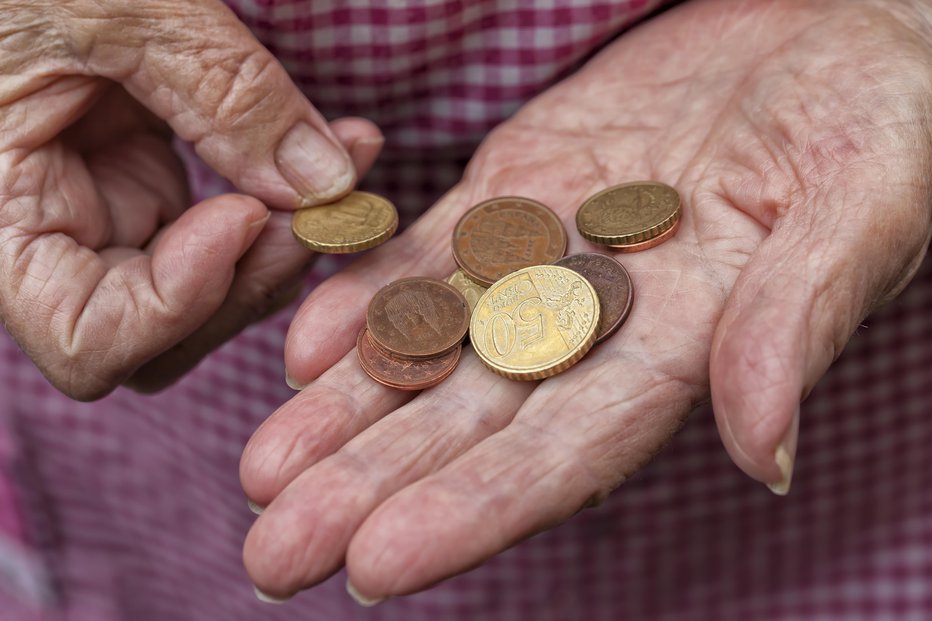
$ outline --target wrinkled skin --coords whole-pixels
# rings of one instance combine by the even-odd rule
[[[342,119],[329,126],[293,84],[284,70],[219,0],[69,0],[64,2],[0,0],[0,253],[0,320],[51,382],[64,393],[82,401],[102,397],[122,382],[146,392],[164,387],[193,367],[205,354],[290,298],[312,256],[292,240],[289,209],[329,201],[351,189],[357,170],[364,173],[378,154],[382,139],[377,127],[360,119]],[[201,157],[243,191],[190,206],[184,169],[170,146],[174,134],[194,144]]]
[[[621,37],[577,74],[535,99],[487,138],[458,185],[408,231],[320,286],[301,307],[288,336],[285,361],[292,379],[307,386],[257,430],[244,455],[240,475],[249,498],[267,508],[245,540],[245,564],[256,585],[271,596],[286,596],[318,583],[346,564],[354,590],[369,599],[411,593],[468,568],[535,532],[555,525],[609,493],[660,449],[694,407],[711,399],[725,446],[738,465],[758,481],[786,486],[795,449],[799,402],[836,357],[864,315],[904,287],[921,260],[929,241],[932,59],[925,3],[696,0],[679,6]],[[460,215],[476,201],[512,193],[540,199],[558,211],[570,233],[570,253],[593,249],[575,232],[574,212],[584,198],[609,185],[635,179],[657,179],[679,188],[685,203],[682,227],[674,239],[643,253],[619,256],[633,278],[637,299],[622,330],[567,372],[539,383],[518,383],[494,376],[469,352],[448,381],[416,396],[381,387],[362,375],[352,348],[369,299],[380,286],[400,276],[446,276],[453,270],[449,234]]]

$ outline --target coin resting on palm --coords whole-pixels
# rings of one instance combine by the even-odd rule
[[[367,326],[370,338],[375,346],[397,357],[414,358],[429,358],[445,354],[460,344],[463,340],[468,328],[470,312],[466,301],[462,294],[449,284],[438,280],[414,277],[397,280],[378,291],[370,302],[367,314]]]
[[[453,253],[456,263],[469,278],[478,284],[487,287],[507,274],[528,266],[551,263],[563,256],[567,245],[567,235],[561,221],[552,210],[537,201],[519,197],[499,197],[480,203],[465,213],[456,225],[453,234]]]
[[[556,214],[537,201],[513,196],[488,200],[470,209],[456,224],[453,237],[453,256],[459,268],[443,282],[422,278],[405,278],[381,289],[370,302],[366,328],[358,335],[357,352],[362,368],[377,382],[404,390],[419,390],[435,385],[451,374],[458,361],[467,326],[472,346],[483,363],[495,373],[516,380],[543,379],[564,371],[583,358],[593,346],[606,340],[624,323],[632,307],[633,285],[625,268],[612,257],[590,252],[563,257],[567,243],[566,232]],[[577,229],[584,238],[624,253],[649,249],[672,237],[680,224],[680,197],[674,189],[658,182],[634,182],[611,187],[586,200],[576,214]]]
[[[356,191],[330,204],[295,210],[292,220],[292,229],[295,237],[304,245],[312,250],[322,253],[335,254],[356,252],[374,247],[391,238],[398,226],[398,214],[393,204],[384,198],[370,193]]]
[[[603,342],[613,335],[625,321],[631,309],[633,298],[633,287],[628,273],[619,262],[608,256],[592,253],[582,253],[565,257],[557,261],[555,265],[568,268],[579,273],[586,278],[596,291],[600,305],[601,316],[595,344]]]
[[[579,233],[589,241],[624,251],[643,250],[657,244],[673,235],[680,218],[681,211],[679,194],[671,187],[658,182],[643,181],[622,184],[608,188],[587,199],[577,211],[576,222]]]
[[[381,350],[373,344],[365,326],[359,333],[357,340],[357,355],[361,366],[365,373],[381,384],[401,390],[422,390],[438,384],[451,374],[458,364],[463,346],[457,346],[449,352],[433,358],[421,359],[407,359],[393,356]]]
[[[601,308],[595,290],[587,280],[575,271],[560,266],[540,265],[519,270],[494,283],[479,300],[470,322],[470,341],[481,360],[493,371],[508,378],[520,380],[544,379],[565,370],[584,356],[595,342]]]
[[[470,311],[474,310],[479,298],[487,289],[487,287],[482,286],[472,281],[463,271],[458,269],[446,279],[446,282],[462,293],[468,304]]]

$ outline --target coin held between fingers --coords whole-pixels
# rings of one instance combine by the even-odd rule
[[[319,253],[338,254],[357,252],[377,246],[391,238],[397,229],[399,220],[397,211],[393,204],[385,198],[366,192],[355,191],[333,203],[296,210],[292,219],[292,228],[295,238],[308,248]]]

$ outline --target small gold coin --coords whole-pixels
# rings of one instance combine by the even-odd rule
[[[577,212],[576,221],[578,231],[586,239],[599,244],[620,248],[645,249],[651,246],[644,243],[657,238],[673,228],[680,218],[681,204],[679,194],[671,187],[658,182],[645,181],[621,184],[599,192],[585,201]]]
[[[294,235],[303,245],[319,253],[335,254],[350,253],[372,248],[389,239],[398,228],[398,214],[393,204],[384,198],[370,193],[356,191],[333,203],[301,209],[294,212],[292,226]]]
[[[470,322],[470,340],[480,359],[494,372],[514,380],[533,380],[546,378],[566,370],[585,355],[594,344],[600,317],[600,304],[594,288],[583,276],[567,268],[549,265],[540,265],[519,270],[494,283],[479,300]]]
[[[463,271],[458,269],[446,279],[446,282],[458,290],[465,298],[468,304],[470,311],[474,311],[479,298],[484,294],[487,288],[480,285],[472,281]]]

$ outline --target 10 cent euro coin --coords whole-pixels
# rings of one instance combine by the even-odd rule
[[[645,250],[661,243],[675,234],[681,217],[681,203],[679,194],[671,187],[660,182],[644,181],[627,183],[608,188],[587,199],[577,211],[576,220],[577,228],[582,237],[592,242],[611,247],[622,252],[631,252]]]
[[[399,220],[397,211],[392,203],[383,197],[370,193],[356,191],[330,204],[300,209],[294,212],[292,220],[292,230],[296,239],[308,248],[319,253],[336,254],[357,252],[377,246],[391,238],[397,229]]]
[[[567,268],[549,265],[538,265],[519,270],[495,282],[480,298],[471,317],[469,335],[475,351],[486,366],[499,375],[516,380],[532,380],[543,379],[564,371],[583,357],[595,343],[600,317],[600,304],[595,289],[583,276]]]

